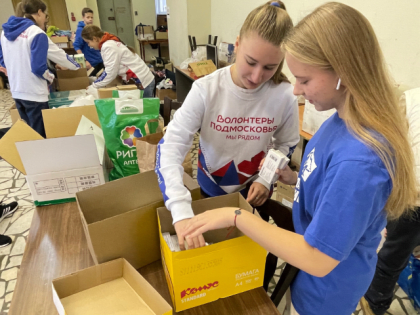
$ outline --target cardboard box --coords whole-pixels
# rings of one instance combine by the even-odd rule
[[[20,119],[21,119],[18,111],[15,104],[9,109],[9,110],[11,118],[12,124],[12,125],[18,121]]]
[[[158,213],[162,254],[162,261],[174,307],[177,312],[204,304],[262,286],[264,276],[266,256],[266,250],[236,229],[228,236],[228,231],[224,229],[210,231],[204,234],[205,241],[214,244],[201,248],[178,252],[171,252],[161,233],[168,232],[172,235],[175,233],[170,212],[165,208],[158,208]],[[237,207],[252,213],[253,208],[247,203],[240,193],[226,195],[192,202],[192,207],[195,215],[211,209],[225,207]]]
[[[81,68],[77,70],[57,70],[58,83],[60,91],[69,91],[73,90],[86,89],[90,83],[87,74],[86,68]]]
[[[305,108],[303,116],[302,129],[304,131],[312,135],[314,135],[318,130],[324,122],[326,120],[336,112],[335,108],[330,110],[324,111],[318,111],[314,108],[316,107],[308,101],[306,99],[305,104]]]
[[[15,144],[18,151],[26,172],[26,179],[36,206],[62,203],[74,201],[76,193],[105,183],[102,166],[100,164],[95,142],[93,134],[78,136],[17,142]]]
[[[197,77],[201,77],[211,73],[217,70],[217,69],[212,60],[204,60],[206,61],[201,61],[193,63],[188,64],[188,70],[194,72],[195,76]]]
[[[40,140],[45,139],[35,131],[22,120],[19,119],[11,128],[0,140],[0,156],[10,164],[26,176],[26,172],[20,156],[15,144],[16,142],[32,140]]]
[[[169,70],[173,72],[173,63],[172,62],[168,62],[170,63],[165,64],[165,69]]]
[[[165,205],[159,186],[157,177],[153,170],[143,173],[134,175],[110,182],[103,185],[75,194],[78,204],[87,241],[93,260],[97,264],[122,257],[137,269],[160,259],[159,236],[156,209]],[[200,188],[196,182],[184,175],[184,183],[191,192],[193,201],[201,198]]]
[[[172,99],[176,99],[177,98],[176,91],[175,91],[171,89],[156,89],[156,97],[160,99],[160,100],[164,100],[165,97],[168,97]]]
[[[295,190],[295,186],[283,184],[282,182],[278,181],[277,180],[277,185],[276,200],[283,204],[285,206],[291,208],[293,208],[294,196]]]
[[[155,33],[156,39],[168,39],[168,32],[157,32]]]
[[[154,40],[155,38],[155,34],[153,26],[149,26],[137,26],[137,32],[139,41],[140,40]]]
[[[99,127],[101,127],[97,113],[95,105],[86,105],[88,106],[73,107],[59,108],[42,110],[42,115],[43,117],[45,130],[47,138],[54,138],[74,136],[75,134],[81,119],[83,115],[94,123]]]
[[[132,90],[136,90],[138,86],[134,85],[118,85],[114,87],[104,88],[102,88],[98,89],[98,95],[100,99],[111,98],[113,97],[113,91],[118,90],[125,91]]]
[[[67,43],[69,41],[67,36],[54,36],[50,37],[51,41],[56,44],[61,43]]]
[[[172,308],[158,292],[124,259],[118,259],[106,263],[88,268],[53,280],[52,282],[53,300],[59,314],[90,315],[122,314],[127,315],[172,315]]]

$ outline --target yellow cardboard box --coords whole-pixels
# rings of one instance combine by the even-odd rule
[[[210,231],[204,234],[205,241],[213,244],[205,247],[179,252],[171,252],[161,233],[169,232],[172,236],[175,232],[172,223],[172,217],[169,211],[164,207],[158,209],[159,228],[162,256],[162,261],[174,307],[177,312],[185,310],[223,298],[237,294],[262,286],[264,275],[266,256],[266,250],[236,229],[228,236],[228,231],[225,229]],[[191,202],[195,215],[211,209],[226,207],[237,207],[252,213],[253,209],[239,193]]]

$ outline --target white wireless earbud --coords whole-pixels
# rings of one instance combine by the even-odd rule
[[[338,83],[336,89],[336,90],[340,90],[339,89],[341,85],[341,78],[339,78]]]

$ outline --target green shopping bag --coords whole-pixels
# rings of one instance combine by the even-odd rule
[[[137,139],[142,137],[147,134],[152,134],[156,132],[158,125],[160,102],[159,98],[149,98],[145,99],[103,99],[95,100],[95,104],[104,135],[105,143],[108,154],[114,165],[110,173],[109,180],[113,180],[139,173],[137,158],[136,145]]]

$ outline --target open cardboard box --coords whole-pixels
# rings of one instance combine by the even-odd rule
[[[54,279],[52,283],[53,296],[53,300],[59,315],[130,315],[168,315],[172,314],[172,308],[146,280],[124,259],[120,258],[106,263],[88,268],[60,278]]]
[[[21,172],[26,175],[26,179],[36,206],[61,203],[75,201],[75,193],[105,183],[103,169],[100,164],[95,142],[93,135],[87,135],[48,139],[44,139],[23,121],[19,119],[0,141],[0,155],[8,162]]]
[[[76,194],[76,196],[87,241],[93,260],[96,264],[122,257],[126,259],[137,269],[160,259],[159,234],[156,213],[156,208],[164,206],[164,200],[160,190],[157,177],[153,170],[119,179],[105,184]],[[190,190],[193,200],[201,199],[201,193],[198,184],[188,175],[184,174],[184,185]]]
[[[159,232],[162,254],[162,262],[174,307],[177,312],[181,311],[262,286],[264,275],[267,251],[236,228],[231,234],[225,229],[210,231],[204,234],[205,241],[213,244],[201,248],[178,252],[171,252],[161,233],[169,232],[173,236],[175,233],[170,212],[165,207],[158,208]],[[254,212],[252,208],[239,192],[227,195],[200,200],[192,202],[192,208],[196,215],[215,208],[230,207],[240,208],[244,211]]]
[[[86,89],[90,83],[87,74],[86,68],[81,68],[77,70],[57,70],[58,83],[60,91],[69,91],[73,90]]]

